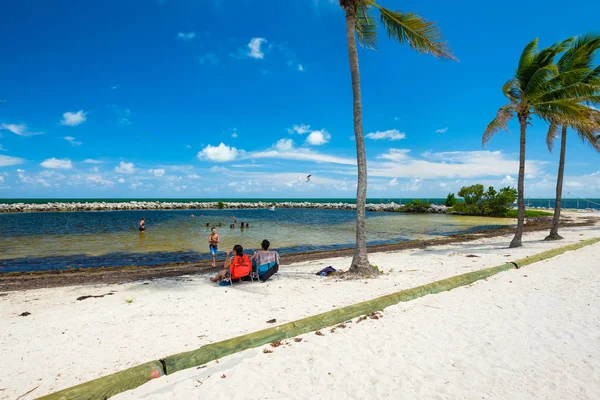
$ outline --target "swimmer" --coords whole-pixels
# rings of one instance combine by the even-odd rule
[[[212,258],[212,267],[216,267],[215,260],[216,262],[216,257],[218,250],[218,245],[220,241],[220,237],[217,232],[216,228],[213,227],[211,230],[211,234],[208,239],[209,244],[209,248]]]
[[[247,222],[245,225],[245,228],[249,228],[249,224]]]
[[[230,226],[230,229],[234,229],[235,227],[234,223],[233,225],[232,223]]]
[[[144,232],[145,230],[145,219],[146,218],[142,217],[138,225],[139,225],[138,227],[140,232]]]
[[[190,216],[191,218],[195,218],[195,214],[194,216],[193,212]]]

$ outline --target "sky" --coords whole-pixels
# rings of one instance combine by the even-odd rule
[[[356,190],[356,152],[353,129],[352,96],[345,32],[345,17],[336,0],[260,0],[121,0],[117,1],[23,0],[1,3],[0,51],[0,198],[42,197],[241,198],[355,197]],[[504,2],[381,0],[383,7],[415,13],[437,23],[459,63],[419,54],[391,40],[380,30],[377,50],[359,48],[364,128],[368,166],[368,198],[443,197],[467,185],[517,186],[519,129],[513,121],[509,132],[499,132],[483,149],[480,136],[505,101],[500,88],[513,74],[523,47],[538,36],[542,47],[599,28],[600,2],[587,2],[585,6],[565,7],[563,2],[548,0],[543,8],[531,2],[508,0]],[[535,119],[528,133],[525,197],[554,197],[559,143],[551,154],[544,143],[548,125]],[[600,198],[600,156],[569,131],[564,197]]]

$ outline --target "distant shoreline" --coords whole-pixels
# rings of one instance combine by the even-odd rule
[[[53,198],[13,198],[11,199],[0,199],[0,213],[41,212],[57,212],[68,211],[75,212],[98,211],[141,210],[168,210],[219,209],[219,202],[223,203],[225,209],[266,209],[273,204],[278,208],[301,208],[355,210],[355,198],[249,198],[245,199],[233,198],[212,199],[198,198],[175,198],[171,199],[161,198],[136,199],[132,198]],[[437,207],[444,204],[445,198],[399,198],[367,198],[367,211],[396,211],[404,205],[414,200],[424,200]],[[562,210],[600,210],[600,199],[591,199],[563,198],[562,203]],[[548,198],[529,198],[525,200],[527,208],[546,209],[554,209],[554,199]],[[431,212],[443,212],[436,209]]]
[[[148,210],[196,210],[219,209],[269,209],[275,202],[217,202],[179,202],[145,201],[111,202],[95,201],[97,202],[54,202],[34,204],[21,203],[5,204],[0,204],[0,213],[41,212],[70,212],[103,211]],[[348,210],[356,210],[356,204],[340,202],[297,202],[288,201],[275,204],[276,208],[290,208]],[[392,203],[367,204],[367,211],[398,211],[403,205]],[[444,206],[432,205],[432,212],[445,213],[446,207]]]

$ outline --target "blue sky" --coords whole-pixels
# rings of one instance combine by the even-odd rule
[[[123,0],[119,1],[23,0],[0,4],[3,21],[0,32],[0,197],[354,197],[356,188],[355,145],[353,138],[352,102],[343,13],[336,0],[264,0],[258,3],[239,0]],[[542,46],[598,28],[599,3],[569,8],[555,0],[548,0],[543,8],[527,2],[509,0],[502,3],[381,0],[385,7],[414,12],[438,23],[460,63],[419,55],[380,34],[377,50],[359,49],[369,180],[369,198],[432,197],[458,191],[461,186],[476,183],[498,186],[515,185],[518,168],[518,127],[498,134],[483,150],[480,135],[504,100],[500,87],[512,75],[522,48],[537,36]],[[528,132],[526,197],[553,197],[558,155],[545,148],[546,124],[536,120]],[[597,154],[571,134],[568,141],[565,195],[572,197],[600,197],[600,170]]]

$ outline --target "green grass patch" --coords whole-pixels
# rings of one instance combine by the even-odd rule
[[[525,217],[528,218],[533,218],[549,216],[553,216],[552,212],[543,211],[539,210],[526,210],[525,213]],[[517,218],[518,210],[507,210],[502,216],[502,217],[513,218]]]

